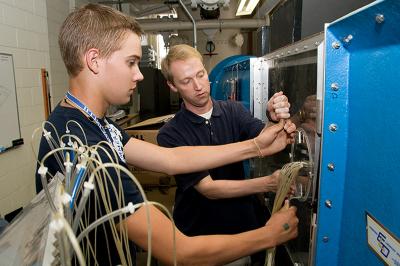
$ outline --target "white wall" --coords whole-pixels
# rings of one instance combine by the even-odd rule
[[[44,110],[41,80],[41,67],[49,71],[52,100],[52,108],[61,99],[68,87],[66,72],[58,51],[57,36],[60,25],[69,12],[71,7],[80,5],[89,1],[79,0],[0,0],[0,52],[12,54],[14,61],[19,117],[22,137],[25,144],[13,150],[0,154],[0,214],[4,215],[27,204],[35,194],[35,180],[34,175],[36,167],[36,153],[32,152],[31,145],[31,136],[34,130],[39,127],[44,120]]]
[[[52,99],[52,108],[54,108],[64,96],[68,88],[68,77],[67,72],[61,57],[58,44],[58,36],[59,30],[64,20],[71,10],[75,8],[91,2],[92,1],[86,0],[46,0],[47,6],[48,35],[49,41],[50,67],[51,67],[50,84]]]
[[[41,68],[49,68],[50,63],[48,37],[46,4],[45,0],[0,0],[0,52],[12,54],[14,59],[14,63],[19,117],[22,137],[24,140],[25,144],[13,150],[0,154],[0,213],[5,214],[18,208],[25,205],[34,196],[34,182],[35,156],[31,150],[30,143],[31,135],[34,128],[38,127],[44,118],[44,111],[42,95],[41,78]]]
[[[52,100],[52,107],[53,109],[62,98],[65,94],[68,87],[68,76],[59,51],[58,42],[58,33],[62,23],[68,14],[70,10],[70,1],[66,0],[46,0],[47,6],[48,37],[49,43],[50,67],[50,75],[49,75]]]

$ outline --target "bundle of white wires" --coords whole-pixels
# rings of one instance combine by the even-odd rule
[[[282,167],[280,173],[280,182],[279,182],[273,206],[272,214],[273,214],[280,210],[284,201],[287,197],[290,189],[295,180],[299,173],[300,169],[305,166],[305,162],[294,162],[286,164]],[[275,247],[267,250],[266,260],[265,262],[265,266],[271,266],[275,265],[274,261],[276,249]]]
[[[101,142],[92,146],[88,146],[84,130],[76,121],[69,121],[66,126],[66,133],[60,137],[52,124],[48,122],[43,123],[41,130],[49,146],[52,150],[39,161],[39,172],[44,190],[48,192],[47,182],[49,178],[53,178],[48,172],[44,162],[53,155],[65,177],[64,182],[63,196],[64,200],[63,205],[55,204],[49,193],[46,193],[53,213],[54,220],[57,225],[57,239],[60,243],[61,265],[71,265],[73,251],[77,260],[80,265],[92,265],[97,264],[95,251],[97,245],[103,245],[108,243],[97,243],[88,238],[88,233],[107,223],[110,225],[112,238],[107,241],[114,241],[122,265],[133,265],[129,245],[127,229],[124,220],[127,216],[142,206],[146,209],[148,234],[148,258],[147,265],[151,264],[151,227],[149,205],[155,205],[159,207],[168,215],[172,222],[173,237],[173,254],[174,262],[176,266],[175,227],[170,212],[162,205],[156,202],[149,202],[140,184],[133,174],[127,169],[118,164],[118,156],[113,147],[107,142]],[[124,201],[124,192],[121,180],[121,173],[125,174],[134,182],[142,196],[144,202],[133,205]],[[81,130],[84,142],[74,135],[70,134],[69,127],[76,124]],[[110,193],[117,202],[117,210],[113,209]],[[101,213],[89,209],[97,207],[104,209],[107,213]],[[95,213],[95,220],[88,218]],[[111,169],[117,177],[112,178]],[[34,139],[37,131],[35,131],[32,139]],[[54,139],[50,132],[54,132]],[[106,157],[106,162],[101,161]],[[101,157],[98,152],[103,153]],[[76,236],[79,231],[80,235]]]

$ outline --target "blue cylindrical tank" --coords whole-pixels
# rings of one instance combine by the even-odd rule
[[[217,100],[234,100],[242,102],[246,108],[250,109],[250,84],[249,80],[250,70],[249,60],[255,56],[241,55],[234,55],[223,60],[216,65],[209,74],[209,78],[211,86],[211,96]]]

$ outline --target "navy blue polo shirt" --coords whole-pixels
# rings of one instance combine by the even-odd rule
[[[245,175],[242,161],[206,171],[179,175],[175,176],[177,184],[173,217],[177,226],[181,231],[189,236],[211,234],[232,234],[246,231],[263,226],[257,221],[254,196],[213,200],[207,198],[198,192],[194,187],[200,180],[209,175],[215,180],[243,180]],[[174,118],[160,129],[157,139],[160,146],[168,147],[228,144],[253,138],[259,134],[264,126],[261,120],[254,118],[251,114],[241,103],[232,101],[213,101],[213,111],[209,120],[195,114],[185,108],[184,104]]]

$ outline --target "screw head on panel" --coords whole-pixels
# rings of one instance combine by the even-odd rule
[[[329,241],[329,237],[325,236],[324,236],[322,240],[325,244],[326,243]]]
[[[337,91],[339,88],[339,87],[338,83],[333,83],[331,84],[331,88],[333,91]]]
[[[338,128],[339,127],[335,124],[330,124],[329,126],[329,130],[332,132],[336,132]]]
[[[377,14],[375,18],[375,21],[380,24],[384,22],[385,19],[383,14]]]
[[[350,34],[344,38],[343,41],[348,44],[349,43],[350,43],[353,38],[354,37]]]
[[[326,200],[325,202],[325,206],[330,209],[331,207],[332,209],[332,201],[330,200]]]
[[[334,171],[335,167],[333,163],[328,163],[327,167],[329,171]]]
[[[332,43],[332,47],[335,49],[339,49],[340,47],[340,43],[336,41]]]

